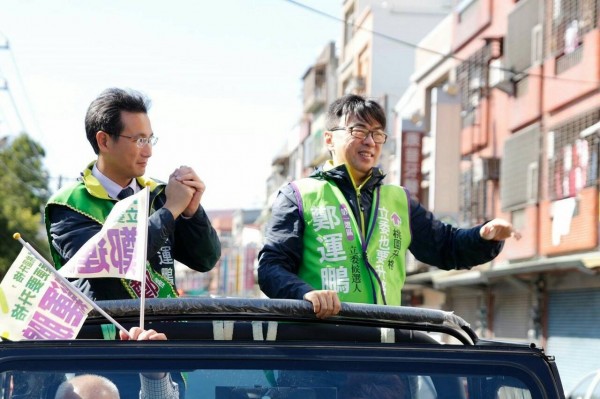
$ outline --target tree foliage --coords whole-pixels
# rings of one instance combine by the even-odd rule
[[[42,254],[49,260],[49,254],[47,241],[43,223],[43,208],[49,196],[48,185],[48,174],[43,166],[44,150],[41,145],[34,141],[27,134],[22,134],[11,140],[3,139],[0,143],[0,275],[2,278],[18,254],[23,246],[11,237],[17,231]]]

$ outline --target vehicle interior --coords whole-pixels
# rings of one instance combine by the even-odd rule
[[[245,299],[182,298],[175,300],[148,300],[145,309],[145,327],[167,333],[168,341],[121,341],[116,338],[116,328],[99,315],[91,314],[75,341],[2,341],[0,370],[1,398],[54,398],[58,385],[76,375],[91,374],[104,376],[117,385],[121,398],[137,398],[140,390],[140,379],[152,373],[166,372],[177,385],[180,398],[348,398],[352,399],[375,398],[471,399],[476,398],[547,398],[548,381],[540,380],[538,367],[546,361],[540,350],[526,345],[492,343],[478,339],[465,321],[450,312],[426,309],[350,304],[344,304],[340,315],[326,320],[318,320],[307,303],[300,301]],[[126,328],[139,324],[139,301],[99,301],[102,308]]]

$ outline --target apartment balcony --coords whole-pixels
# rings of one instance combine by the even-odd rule
[[[307,138],[303,144],[304,148],[304,156],[303,167],[311,169],[319,165],[325,161],[329,157],[329,153],[327,149],[323,143],[323,135],[324,131],[323,129],[319,129]]]
[[[318,64],[308,69],[303,78],[304,85],[303,94],[303,105],[305,113],[313,113],[326,105],[327,102],[326,66],[325,64]]]
[[[571,52],[547,59],[544,66],[545,74],[551,77],[544,80],[544,104],[546,104],[546,111],[554,111],[579,98],[598,90],[598,80],[600,80],[600,29],[596,28],[583,36],[580,45]]]
[[[314,113],[320,109],[326,106],[327,100],[326,91],[324,87],[317,87],[309,94],[305,93],[304,102],[304,113]]]
[[[596,249],[598,245],[598,190],[594,187],[585,187],[576,196],[554,201],[541,201],[540,206],[540,231],[541,255],[556,255],[579,251]]]

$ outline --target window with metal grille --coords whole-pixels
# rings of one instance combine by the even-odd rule
[[[475,111],[479,105],[481,98],[487,95],[486,90],[489,72],[487,63],[490,57],[490,45],[485,45],[474,53],[473,55],[459,65],[457,69],[457,81],[461,94],[461,105],[462,127],[466,127],[472,125],[475,120],[473,116]]]
[[[473,210],[471,205],[472,201],[472,169],[467,170],[462,172],[461,176],[460,185],[461,200],[460,205],[460,219],[459,224],[462,226],[467,226],[472,224],[473,218]]]
[[[488,203],[488,179],[479,179],[475,177],[476,173],[472,164],[472,168],[462,173],[460,187],[462,200],[460,208],[461,225],[469,226],[490,219]]]
[[[600,0],[552,0],[550,14],[550,28],[548,31],[546,39],[548,45],[549,56],[558,56],[572,52],[581,44],[581,37],[586,33],[594,29],[598,26],[598,16],[600,13]]]
[[[599,140],[597,132],[593,131],[592,134],[586,135],[584,130],[600,122],[600,108],[594,110],[581,115],[565,123],[550,129],[548,149],[549,179],[548,183],[550,198],[554,200],[575,196],[582,188],[595,185],[598,178],[598,160]]]

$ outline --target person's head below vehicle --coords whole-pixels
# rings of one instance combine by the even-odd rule
[[[150,104],[149,99],[138,91],[115,88],[109,88],[102,92],[89,106],[85,118],[85,126],[87,138],[98,157],[98,167],[107,177],[124,186],[133,178],[139,177],[144,174],[148,160],[152,155],[152,148],[157,139],[153,134],[149,118],[147,114]]]
[[[74,376],[63,382],[57,388],[54,399],[120,399],[119,389],[116,384],[109,379],[103,376],[94,374],[82,374]],[[147,330],[137,327],[133,327],[126,333],[123,331],[119,331],[119,335],[120,339],[126,341],[131,340],[135,341],[158,340],[167,340],[166,334],[158,332],[152,329]],[[153,380],[157,380],[167,378],[165,372],[143,374],[148,378]]]
[[[97,375],[89,374],[72,377],[59,386],[54,398],[55,399],[120,399],[119,392],[115,384],[107,378]]]
[[[359,185],[369,176],[373,167],[377,166],[383,145],[388,138],[385,132],[386,122],[385,110],[376,102],[357,95],[346,95],[333,102],[328,109],[324,139],[328,149],[331,154],[334,166],[345,164],[355,183]]]

